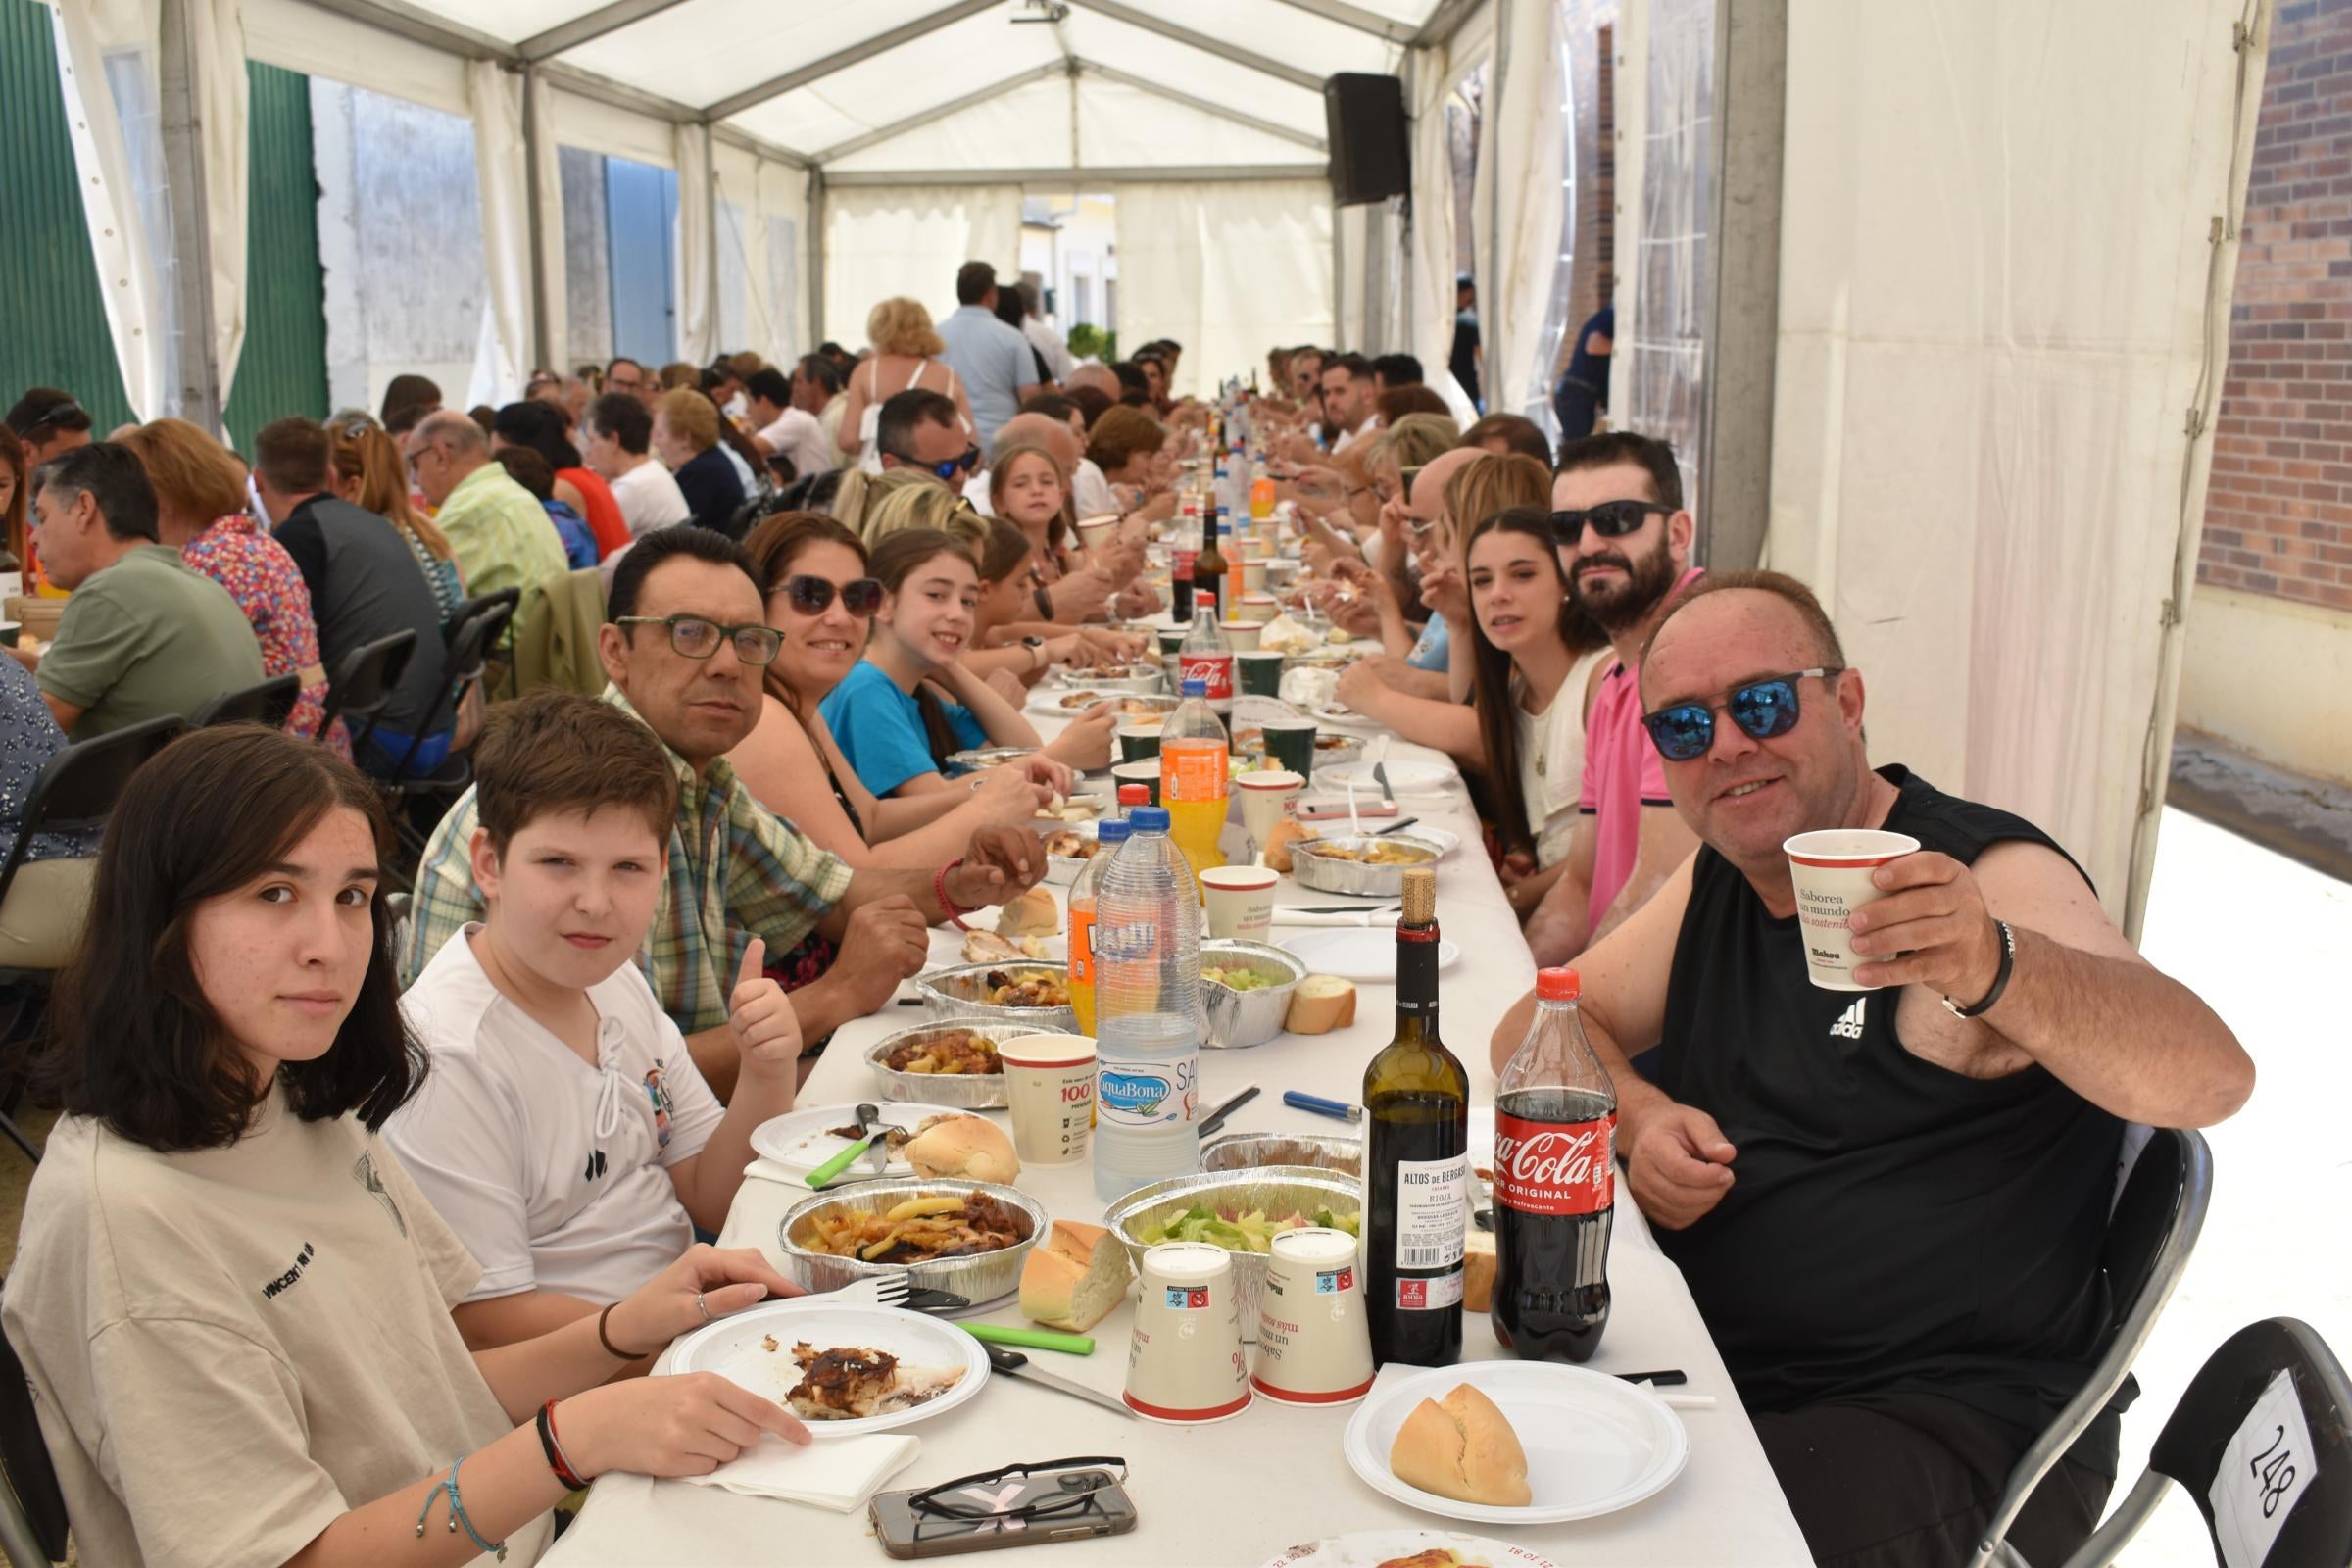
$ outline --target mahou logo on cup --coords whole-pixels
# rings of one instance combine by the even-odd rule
[[[1521,1213],[1567,1215],[1594,1213],[1613,1205],[1613,1157],[1614,1112],[1602,1120],[1566,1124],[1529,1121],[1497,1112],[1494,1171],[1495,1200]]]
[[[1212,701],[1230,699],[1233,695],[1233,655],[1180,655],[1180,681],[1198,679],[1206,682],[1205,696]]]

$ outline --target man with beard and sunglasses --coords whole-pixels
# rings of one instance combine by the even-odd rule
[[[2126,1122],[2195,1128],[2230,1117],[2251,1093],[2255,1068],[2226,1024],[2197,997],[2148,964],[2105,916],[2085,876],[2058,845],[2019,816],[1945,794],[1898,764],[1873,769],[1866,755],[1864,686],[1813,594],[1777,572],[1713,573],[1679,599],[1648,641],[1642,676],[1645,727],[1679,812],[1703,845],[1647,904],[1581,958],[1583,1025],[1620,1092],[1615,1143],[1632,1194],[1690,1286],[1817,1561],[1847,1567],[1966,1562],[2021,1455],[2085,1381],[2110,1302],[2100,1261]],[[1882,895],[1852,914],[1859,993],[1817,988],[1809,979],[1784,841],[1800,831],[1884,827],[1922,846],[1873,873]],[[2110,1491],[2129,1385],[2033,1493],[2006,1538],[2030,1562],[2061,1562],[2090,1531]],[[1532,1004],[1523,999],[1492,1040],[1498,1068],[1522,1039]],[[1633,1073],[1628,1055],[1659,1047],[1655,1086]]]
[[[1690,564],[1695,523],[1683,504],[1680,467],[1668,443],[1630,432],[1614,432],[1566,443],[1559,452],[1553,481],[1553,528],[1572,595],[1610,638],[1618,660],[1604,674],[1588,718],[1580,817],[1560,876],[1527,920],[1526,935],[1539,966],[1565,963],[1641,908],[1696,843],[1672,807],[1654,751],[1641,730],[1640,649],[1676,598],[1700,575]]]
[[[980,449],[967,432],[955,402],[944,394],[912,387],[889,397],[880,408],[876,438],[883,469],[911,468],[927,473],[960,497],[982,457]]]

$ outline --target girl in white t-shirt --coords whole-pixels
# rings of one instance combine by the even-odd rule
[[[550,1508],[585,1478],[610,1469],[663,1476],[709,1473],[767,1433],[808,1441],[790,1413],[713,1374],[610,1382],[620,1368],[681,1333],[792,1289],[753,1252],[695,1248],[602,1314],[499,1349],[469,1353],[449,1314],[478,1270],[376,1132],[426,1071],[400,1014],[378,861],[391,837],[374,787],[320,747],[255,726],[225,726],[182,737],[142,766],[122,794],[107,830],[80,952],[59,980],[45,1079],[66,1107],[33,1179],[0,1317],[28,1377],[83,1561],[120,1566],[152,1560],[389,1565],[457,1565],[504,1544],[507,1563],[525,1568],[546,1547]]]
[[[793,1107],[801,1032],[776,983],[762,976],[763,944],[753,938],[739,973],[729,1019],[741,1064],[731,1105],[721,1107],[635,962],[664,889],[664,848],[676,818],[678,782],[663,745],[639,718],[609,703],[550,690],[495,709],[474,755],[478,826],[469,853],[487,917],[443,946],[403,998],[410,1024],[432,1057],[426,1085],[385,1125],[385,1139],[480,1266],[481,1278],[454,1315],[469,1346],[482,1348],[541,1334],[630,1294],[693,1242],[695,1226],[717,1233],[752,1158],[752,1130]]]

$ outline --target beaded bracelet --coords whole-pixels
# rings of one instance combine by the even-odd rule
[[[547,1462],[558,1479],[571,1491],[583,1490],[588,1484],[569,1463],[561,1446],[555,1424],[556,1400],[551,1398],[544,1403],[537,1416],[536,1427]]]
[[[428,1491],[415,1528],[415,1538],[423,1539],[426,1521],[435,1496],[446,1490],[449,1497],[450,1514],[446,1529],[453,1534],[462,1526],[472,1543],[481,1552],[493,1555],[502,1562],[508,1554],[505,1542],[494,1543],[484,1540],[466,1513],[459,1489],[458,1472],[464,1456],[453,1462],[448,1479],[436,1484]]]

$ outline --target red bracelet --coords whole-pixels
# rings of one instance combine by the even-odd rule
[[[555,1424],[556,1400],[551,1398],[541,1408],[537,1421],[544,1453],[552,1471],[571,1491],[584,1490],[589,1483],[576,1473],[562,1450]]]
[[[935,895],[950,923],[959,930],[969,930],[957,906],[951,901],[946,890],[946,878],[948,873],[964,863],[964,857],[958,857],[942,867],[935,875]]]

